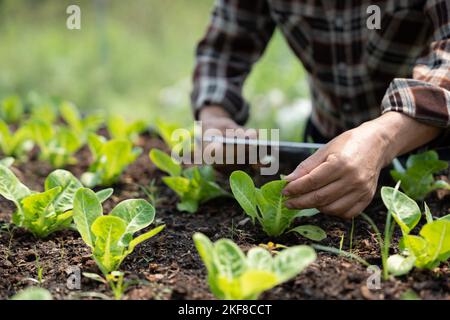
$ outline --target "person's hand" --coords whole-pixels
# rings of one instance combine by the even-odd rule
[[[233,120],[231,116],[227,111],[222,108],[218,106],[209,106],[202,109],[199,114],[199,119],[202,123],[203,132],[209,129],[217,129],[225,135],[226,129],[237,129],[241,127]]]
[[[218,136],[232,138],[232,137],[245,138],[257,138],[256,130],[252,129],[246,129],[240,126],[234,121],[229,113],[219,106],[209,106],[204,108],[200,112],[199,119],[202,123],[203,138],[204,137]],[[214,142],[210,143],[203,143],[203,152],[206,154],[219,154],[223,155],[222,163],[227,164],[234,164],[238,163],[237,158],[237,148],[234,148],[233,152],[229,155],[227,155],[227,148],[221,142]],[[237,167],[233,166],[228,166],[228,168],[221,166],[217,166],[216,162],[216,168],[226,171]],[[247,148],[245,151],[248,152]]]
[[[288,208],[299,209],[316,208],[323,213],[349,219],[361,213],[371,201],[376,191],[378,178],[381,170],[386,164],[385,153],[388,143],[379,131],[380,127],[369,124],[364,124],[359,127],[341,134],[304,161],[289,175],[285,179],[289,181],[282,193],[289,198],[285,203]]]
[[[344,133],[334,139],[303,162],[286,178],[289,182],[284,190],[284,194],[290,198],[286,202],[287,207],[300,209],[307,208],[317,208],[323,213],[349,219],[357,215],[369,205],[376,191],[377,182],[381,169],[389,164],[395,157],[420,147],[436,138],[442,133],[442,129],[419,122],[407,115],[392,111],[385,113],[376,119],[369,121],[354,129]]]

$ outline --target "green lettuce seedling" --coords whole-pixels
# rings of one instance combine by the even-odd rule
[[[147,129],[147,122],[140,120],[134,121],[130,123],[127,123],[124,118],[118,115],[113,115],[108,117],[107,125],[108,131],[112,139],[117,139],[135,141],[139,136],[143,132]]]
[[[246,214],[251,217],[254,224],[256,219],[268,235],[276,237],[284,233],[292,224],[295,218],[302,217],[311,216],[319,212],[315,209],[303,210],[292,210],[285,207],[284,203],[286,199],[281,193],[288,181],[282,180],[273,181],[263,185],[260,189],[256,188],[250,176],[242,171],[234,171],[230,177],[230,186],[234,196]],[[301,225],[289,231],[295,232],[309,239],[316,241],[320,241],[326,238],[326,233],[321,228],[311,225]]]
[[[36,92],[30,92],[26,98],[26,102],[30,111],[30,119],[35,120],[39,120],[53,124],[55,123],[59,116],[58,107],[57,107],[59,102],[57,98],[39,94]]]
[[[76,226],[85,243],[92,249],[93,256],[101,271],[106,275],[113,271],[117,271],[123,260],[131,253],[137,245],[157,234],[164,229],[164,225],[159,226],[134,238],[133,234],[147,227],[153,222],[155,215],[155,210],[148,202],[142,199],[131,199],[123,201],[116,206],[108,215],[103,215],[103,210],[101,204],[96,195],[92,190],[85,188],[81,188],[76,192],[74,201],[73,216]]]
[[[20,291],[9,299],[12,300],[31,300],[35,301],[40,300],[53,300],[53,298],[51,294],[47,289],[38,287],[29,287]]]
[[[226,196],[230,195],[220,187],[215,181],[215,177],[213,169],[209,166],[197,167],[191,167],[183,170],[180,164],[173,160],[170,156],[158,149],[152,149],[149,155],[153,163],[161,170],[169,174],[169,177],[163,177],[163,182],[176,193],[180,197],[180,201],[177,205],[178,210],[194,213],[198,210],[199,205],[217,197]]]
[[[13,156],[20,159],[25,157],[25,156],[33,147],[33,143],[31,139],[31,135],[29,129],[25,126],[20,127],[14,132],[11,131],[7,123],[0,119],[0,146],[2,153],[6,156]]]
[[[102,115],[98,114],[92,114],[82,117],[76,105],[67,101],[63,101],[60,106],[60,112],[61,116],[75,134],[79,137],[81,137],[82,141],[86,141],[89,133],[96,132],[100,127],[102,125],[104,120]]]
[[[16,206],[16,210],[13,215],[13,223],[30,231],[37,237],[44,238],[56,231],[69,228],[72,221],[72,215],[73,199],[76,191],[83,186],[70,172],[63,170],[55,170],[46,178],[44,192],[34,192],[24,185],[19,180],[10,169],[0,164],[0,194],[5,198],[13,202]],[[96,193],[101,202],[105,200],[112,194],[112,189],[107,189]]]
[[[93,160],[88,172],[84,173],[81,178],[84,185],[89,187],[93,187],[97,185],[109,186],[117,182],[118,179],[122,173],[131,163],[135,161],[142,152],[142,149],[138,147],[133,147],[132,141],[117,139],[107,140],[103,137],[95,134],[90,134],[88,138],[88,144],[92,154]]]
[[[180,131],[178,135],[175,134],[176,130],[182,128],[181,126],[175,123],[171,123],[163,121],[159,118],[155,123],[157,131],[159,135],[170,149],[176,154],[182,156],[183,150],[188,150],[192,151],[194,145],[193,140],[194,134],[194,130],[193,128]]]
[[[261,293],[293,278],[316,260],[316,253],[310,246],[296,246],[283,250],[273,258],[269,251],[260,247],[256,247],[249,250],[246,256],[234,242],[228,239],[221,239],[213,243],[204,235],[200,233],[196,233],[193,238],[198,252],[208,271],[208,281],[211,291],[217,298],[229,300],[257,299]]]
[[[16,123],[23,119],[24,112],[24,108],[21,100],[20,97],[16,96],[12,96],[5,98],[2,102],[0,106],[0,118],[4,120],[4,122],[11,124],[12,123]]]
[[[120,300],[130,285],[140,282],[132,279],[131,281],[125,279],[123,272],[119,271],[113,271],[103,277],[95,273],[83,272],[83,276],[92,280],[97,281],[104,284],[109,286],[114,296],[114,300]]]
[[[41,160],[46,161],[51,164],[55,168],[62,168],[70,164],[75,164],[77,161],[74,155],[80,148],[82,145],[81,137],[69,128],[61,126],[55,126],[48,122],[38,119],[32,119],[26,126],[30,131],[32,139],[38,146],[40,150],[39,156]]]
[[[415,200],[422,200],[430,193],[437,189],[446,189],[450,190],[450,185],[446,182],[442,180],[435,181],[433,174],[446,169],[449,164],[445,161],[439,160],[439,157],[436,151],[432,150],[419,154],[409,156],[406,165],[406,170],[398,160],[394,161],[394,170],[391,170],[391,175],[397,182],[401,180],[401,189],[410,197]]]
[[[9,168],[10,167],[11,167],[15,160],[13,157],[6,157],[0,160],[0,165],[2,165]]]
[[[400,247],[401,253],[390,257],[387,262],[387,266],[390,273],[394,275],[400,275],[408,273],[414,266],[421,268],[432,269],[438,266],[442,262],[447,261],[450,257],[450,215],[438,219],[434,219],[427,205],[425,203],[425,215],[427,223],[421,229],[418,235],[410,235],[411,231],[416,227],[420,220],[422,215],[419,207],[415,201],[397,189],[390,187],[383,187],[381,191],[382,199],[385,205],[402,231],[403,236],[400,243]]]

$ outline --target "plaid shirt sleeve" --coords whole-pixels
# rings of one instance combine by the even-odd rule
[[[191,99],[196,119],[202,107],[210,105],[219,105],[229,112],[237,123],[242,124],[247,120],[249,107],[242,95],[242,89],[243,83],[250,71],[252,66],[262,54],[274,31],[275,25],[271,17],[267,2],[267,0],[216,0],[211,21],[206,34],[198,45],[196,53],[196,65],[193,80],[193,88]]]
[[[446,128],[448,133],[450,126],[450,4],[448,0],[429,0],[425,7],[427,16],[431,20],[433,28],[432,32],[433,37],[426,54],[417,60],[413,72],[412,79],[395,78],[391,83],[382,102],[382,112],[395,111],[404,113],[414,118],[419,121],[438,127]]]

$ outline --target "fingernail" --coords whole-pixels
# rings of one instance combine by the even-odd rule
[[[283,190],[282,193],[282,195],[287,196],[291,195],[289,194],[291,193],[287,190]]]
[[[284,177],[284,180],[290,181],[293,177],[294,176],[292,173]]]
[[[293,209],[293,205],[289,202],[285,202],[285,206],[289,209]]]

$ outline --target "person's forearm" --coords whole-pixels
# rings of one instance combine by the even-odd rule
[[[391,111],[393,112],[388,112],[375,119],[364,124],[361,126],[372,126],[376,132],[380,134],[381,138],[384,142],[385,148],[384,162],[383,166],[387,166],[394,158],[424,145],[439,136],[443,129],[421,123],[406,115],[401,113]]]

